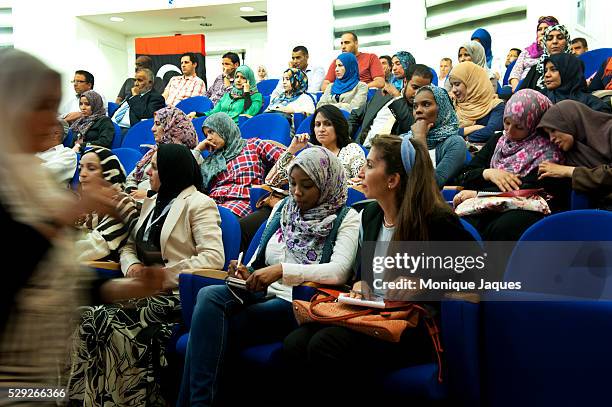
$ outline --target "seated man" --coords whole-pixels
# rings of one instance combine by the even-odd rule
[[[64,103],[60,109],[60,120],[64,125],[65,129],[75,121],[82,117],[79,104],[81,95],[85,92],[94,89],[94,76],[90,72],[83,70],[77,70],[74,75],[74,79],[72,81],[75,93],[76,93],[74,98],[70,98],[66,103]],[[103,95],[101,95],[105,112],[107,110],[107,102]]]
[[[317,66],[313,66],[308,63],[309,57],[308,49],[304,46],[300,45],[293,48],[292,53],[292,57],[290,63],[290,67],[302,70],[306,75],[308,79],[308,86],[307,93],[315,93],[321,91],[321,85],[323,81],[325,73],[322,67]],[[273,100],[282,94],[284,90],[281,79],[271,95],[269,100]]]
[[[127,78],[122,86],[120,91],[117,96],[115,103],[120,104],[127,98],[133,96],[131,91],[135,84],[135,78]],[[136,58],[135,65],[135,73],[140,69],[149,69],[153,72],[152,63],[152,57],[142,55]],[[154,78],[153,88],[157,92],[161,94],[164,90],[163,79],[159,77]]]
[[[578,38],[574,38],[571,42],[571,48],[572,54],[578,56],[588,51],[588,44],[586,39],[581,37],[576,37]]]
[[[355,139],[355,134],[361,125],[361,129],[357,135],[356,141],[365,147],[370,148],[372,138],[377,134],[402,134],[408,131],[414,122],[413,111],[414,96],[419,88],[431,84],[433,75],[427,66],[420,64],[415,64],[410,67],[407,75],[410,79],[403,91],[403,96],[395,97],[378,92],[374,96],[366,105],[352,111],[348,120],[350,137]]]
[[[230,90],[234,81],[236,70],[240,65],[240,60],[238,55],[233,52],[227,52],[222,57],[222,72],[215,80],[208,90],[207,90],[205,95],[215,104]]]
[[[157,91],[153,89],[154,77],[153,72],[149,69],[144,68],[137,71],[135,77],[135,84],[130,91],[130,95],[119,107],[112,116],[112,121],[120,126],[124,134],[129,128],[142,120],[152,118],[155,111],[165,107],[165,103],[164,99]]]
[[[191,97],[204,95],[206,87],[205,82],[196,75],[196,69],[198,64],[194,53],[186,53],[181,56],[181,70],[184,75],[172,77],[169,82],[162,95],[166,102],[166,104],[175,106],[180,101]]]
[[[446,80],[449,73],[452,69],[453,65],[452,63],[452,59],[447,57],[445,57],[441,59],[440,64],[440,70],[438,76],[438,82],[440,86],[443,86]]]
[[[359,70],[359,81],[366,83],[369,88],[377,88],[382,89],[385,85],[384,73],[379,59],[375,54],[365,53],[360,53],[358,49],[358,40],[357,35],[351,32],[347,32],[341,35],[341,48],[342,52],[349,52],[354,54],[357,59]],[[320,90],[325,91],[326,87],[335,80],[336,59],[334,59],[330,65]]]
[[[63,186],[67,186],[73,177],[77,167],[77,156],[76,152],[62,144],[64,133],[63,125],[58,121],[48,139],[46,145],[48,149],[42,152],[36,153],[36,156],[42,160],[42,166],[49,170],[54,178]]]

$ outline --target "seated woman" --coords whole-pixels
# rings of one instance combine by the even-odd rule
[[[336,60],[336,67],[335,71],[336,79],[331,86],[328,86],[318,103],[317,107],[329,104],[334,105],[339,108],[350,112],[351,110],[359,108],[367,102],[368,88],[366,83],[359,81],[359,69],[356,57],[352,53],[342,52]]]
[[[459,63],[467,61],[470,61],[486,70],[487,74],[492,86],[493,92],[497,94],[497,87],[498,85],[497,78],[493,72],[488,68],[485,54],[485,50],[479,42],[475,41],[470,41],[463,44],[458,51],[458,59]],[[450,92],[450,81],[445,84],[446,90]],[[452,69],[448,76],[449,80],[452,73]]]
[[[607,113],[612,113],[612,108],[610,104],[606,104],[600,99],[590,94],[585,92],[586,84],[583,72],[583,64],[575,55],[562,53],[550,56],[544,60],[544,82],[546,89],[542,92],[555,104],[563,100],[570,99],[584,104],[594,110]]]
[[[229,272],[246,281],[246,290],[226,286],[209,286],[200,290],[193,315],[178,406],[199,405],[216,405],[221,378],[219,371],[224,366],[228,355],[232,353],[228,343],[240,348],[248,345],[282,340],[296,325],[292,309],[292,286],[308,281],[337,285],[345,283],[350,278],[352,264],[356,254],[359,229],[359,214],[346,206],[347,188],[342,164],[330,151],[321,147],[313,147],[306,150],[295,159],[289,169],[291,195],[275,207],[262,237],[260,245],[247,267],[232,261]],[[263,292],[267,289],[268,294],[275,294],[275,298],[263,299]]]
[[[170,292],[142,299],[87,308],[82,315],[74,350],[69,388],[71,401],[86,405],[166,405],[157,383],[161,366],[166,366],[165,348],[175,326],[180,320],[180,303],[178,294]],[[152,190],[158,194],[145,200],[140,217],[131,234],[129,241],[121,250],[121,269],[130,278],[146,272],[148,266],[162,265],[164,272],[164,289],[168,290],[177,288],[178,274],[182,269],[201,268],[220,269],[225,263],[219,214],[214,201],[202,193],[202,179],[198,165],[187,147],[177,144],[163,144],[155,154],[149,172]]]
[[[531,67],[537,64],[541,55],[543,54],[543,40],[544,33],[547,27],[560,24],[554,16],[543,16],[538,19],[536,41],[522,51],[519,55],[509,76],[509,83],[514,93],[520,81],[526,77]]]
[[[452,69],[450,82],[455,99],[456,114],[459,121],[459,135],[472,142],[485,143],[495,132],[503,129],[503,118],[504,104],[491,89],[489,78],[484,68],[478,66],[471,62],[467,61],[459,64]]]
[[[124,183],[126,178],[124,169],[119,160],[110,150],[102,147],[93,147],[82,156],[79,164],[80,168],[79,179],[82,196],[92,193],[91,188],[98,188],[98,180],[103,179],[112,185],[117,192],[116,207],[120,219],[110,216],[101,216],[94,212],[86,214],[79,225],[83,233],[75,244],[78,255],[77,260],[81,262],[88,261],[104,260],[119,261],[119,250],[126,242],[134,222],[138,217],[138,210],[135,201],[128,195],[122,192]]]
[[[571,40],[568,31],[564,25],[558,24],[546,28],[542,40],[542,44],[543,52],[538,61],[535,65],[531,67],[527,74],[517,89],[532,89],[542,91],[546,89],[544,82],[544,61],[552,55],[563,53],[571,54]]]
[[[226,113],[233,119],[236,124],[238,123],[238,117],[243,114],[251,116],[258,114],[261,109],[263,102],[263,95],[257,90],[257,85],[253,71],[247,65],[241,65],[236,69],[234,81],[230,91],[224,94],[222,98],[218,101],[212,109],[204,113],[196,113],[195,115],[199,116],[203,115],[210,116],[215,113],[222,112]]]
[[[217,113],[210,116],[203,124],[203,131],[207,138],[196,146],[197,159],[202,171],[204,186],[210,196],[219,205],[228,208],[238,217],[243,217],[251,212],[249,196],[249,188],[253,185],[260,185],[264,183],[265,175],[272,167],[283,153],[284,149],[270,142],[254,138],[246,140],[241,138],[240,129],[226,113]],[[210,151],[209,155],[204,158],[199,154],[205,150]]]
[[[280,112],[291,116],[291,123],[293,123],[293,113],[305,113],[309,115],[313,113],[315,109],[315,99],[307,93],[308,85],[308,78],[302,70],[295,68],[289,68],[283,74],[282,82],[284,91],[277,97],[272,100],[265,112]]]
[[[113,123],[106,113],[102,98],[99,94],[92,90],[90,90],[81,94],[79,106],[83,116],[75,121],[70,127],[72,131],[73,137],[72,147],[76,152],[83,153],[85,148],[93,145],[103,147],[110,148],[114,137],[115,131]]]
[[[407,134],[426,143],[429,153],[433,160],[433,165],[435,169],[435,176],[437,184],[441,188],[458,174],[465,161],[467,148],[464,139],[458,135],[458,122],[450,98],[444,89],[429,84],[417,90],[414,101],[414,114],[415,122]]]
[[[393,96],[400,96],[403,88],[408,80],[407,77],[410,67],[416,64],[416,61],[413,55],[407,51],[398,51],[392,58],[392,74],[391,84],[395,87],[395,91],[387,89],[385,89],[386,93],[390,94]]]
[[[264,65],[259,65],[257,69],[257,83],[262,82],[260,81],[268,79],[268,74],[267,70]]]
[[[550,142],[546,136],[537,130],[538,123],[543,115],[553,104],[539,92],[532,90],[521,90],[514,94],[507,103],[504,112],[504,135],[492,137],[464,168],[456,180],[464,189],[455,196],[454,202],[455,207],[467,199],[475,197],[478,191],[507,191],[536,188],[544,188],[555,197],[560,206],[564,198],[559,186],[552,182],[539,182],[538,177],[538,165],[544,161],[561,162],[562,156],[558,148]],[[512,210],[505,212],[468,216],[464,218],[474,225],[485,240],[495,240],[516,241],[528,227],[544,216],[539,212],[519,210]]]
[[[125,188],[125,192],[129,193],[133,198],[141,200],[147,196],[147,192],[150,188],[149,178],[147,174],[150,167],[153,156],[157,150],[158,145],[167,144],[182,144],[193,150],[198,143],[198,137],[192,122],[181,110],[173,106],[168,106],[159,110],[154,113],[154,124],[152,129],[155,139],[157,145],[150,149],[136,165],[133,171],[128,175]]]
[[[386,135],[378,135],[373,139],[366,166],[362,169],[360,176],[366,197],[377,200],[367,205],[361,215],[361,228],[358,240],[363,251],[363,242],[420,241],[473,241],[472,237],[462,226],[459,219],[442,198],[436,182],[431,161],[424,143],[413,138],[402,138]],[[292,383],[304,383],[295,376],[318,377],[318,390],[327,395],[337,394],[348,405],[352,405],[346,398],[352,394],[338,392],[332,389],[348,388],[337,382],[343,379],[336,369],[328,370],[323,366],[340,366],[347,371],[357,368],[363,373],[371,372],[376,374],[410,364],[418,364],[432,361],[433,346],[425,325],[421,321],[416,328],[405,330],[399,343],[387,342],[343,327],[311,323],[303,325],[289,334],[284,341],[284,354],[287,364],[292,370],[291,379]],[[372,284],[359,281],[353,285],[353,292],[365,292]],[[375,255],[387,256],[386,247],[375,248]],[[356,391],[351,396],[363,397],[363,392]],[[353,381],[356,377],[345,374],[346,380]]]
[[[551,141],[559,147],[565,154],[565,165],[561,165],[551,162],[542,162],[539,167],[540,178],[554,177],[559,178],[571,178],[573,189],[589,195],[598,207],[612,210],[612,115],[594,111],[583,104],[570,100],[565,100],[551,107],[542,118],[538,126],[549,134]]]

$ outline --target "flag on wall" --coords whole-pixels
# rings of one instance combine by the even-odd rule
[[[148,56],[152,58],[153,70],[156,75],[164,80],[164,88],[172,76],[183,75],[180,66],[180,58],[183,53],[190,52],[195,53],[197,62],[196,73],[206,84],[205,49],[205,37],[202,33],[192,35],[179,35],[163,37],[143,38],[136,38],[135,43],[136,57],[143,56]]]

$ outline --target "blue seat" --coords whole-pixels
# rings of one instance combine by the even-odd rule
[[[141,149],[141,144],[154,145],[156,144],[152,130],[153,123],[153,119],[148,119],[137,123],[129,129],[125,136],[121,145],[122,148],[131,148],[143,152],[148,150],[148,146]]]
[[[266,226],[266,221],[259,227],[256,233],[253,237],[251,241],[247,250],[244,255],[244,264],[248,264],[251,260],[260,243],[263,232]]]
[[[366,198],[364,193],[354,188],[350,187],[348,189],[347,203],[346,204],[347,206],[351,206],[355,203],[361,201],[362,201]]]
[[[280,79],[268,79],[260,81],[257,85],[257,88],[260,93],[264,96],[269,96],[274,90],[278,84],[279,80]]]
[[[293,118],[294,122],[294,129],[298,129],[301,123],[307,116],[303,113],[294,113]]]
[[[323,91],[319,91],[315,93],[315,95],[317,103],[318,103],[322,96],[324,92]]]
[[[142,157],[142,154],[137,150],[130,148],[115,148],[111,150],[117,157],[123,166],[126,172],[126,174],[130,174],[136,166]]]
[[[207,118],[207,116],[201,116],[203,117],[196,118],[192,120],[192,123],[194,127],[197,134],[198,140],[200,142],[204,140],[205,138],[202,128],[204,122]]]
[[[271,100],[270,98],[270,95],[263,95],[263,98],[262,105],[258,113],[259,114],[263,114],[269,105]]]
[[[508,80],[509,82],[509,76],[512,70],[516,63],[516,60],[515,60],[507,67],[503,78],[502,85],[504,86],[509,85]]]
[[[211,110],[213,107],[213,103],[208,97],[204,96],[196,96],[188,98],[182,100],[175,106],[186,114],[193,112],[198,112],[202,113]]]
[[[241,134],[243,139],[258,138],[266,140],[274,140],[287,146],[291,143],[290,128],[288,120],[282,115],[271,113],[265,113],[251,118],[244,123],[241,128]]]
[[[116,103],[112,102],[108,102],[107,105],[107,113],[108,117],[112,117],[115,112],[119,107],[120,105]]]
[[[296,134],[306,133],[310,134],[310,127],[311,123],[314,118],[314,115],[310,115],[304,119],[296,130]],[[351,113],[341,109],[341,111],[347,120]]]
[[[572,210],[585,209],[590,209],[594,208],[593,202],[589,196],[583,193],[578,192],[572,189],[571,198],[571,202],[570,206]]]
[[[369,88],[368,91],[367,97],[367,101],[371,100],[372,98],[378,90],[378,88]]]
[[[73,133],[72,129],[69,128],[67,132],[67,134],[63,141],[63,145],[66,147],[71,148],[73,143]]]
[[[433,77],[431,82],[433,85],[438,86],[438,77],[436,72],[435,69],[429,67],[429,68],[431,72]]]
[[[588,78],[598,71],[601,66],[607,58],[612,57],[612,48],[601,48],[599,49],[591,50],[584,53],[578,57],[584,62],[585,68],[585,78]]]
[[[113,149],[121,147],[122,141],[122,132],[120,126],[114,122],[113,123],[115,131],[111,146],[111,149]]]
[[[74,175],[71,181],[70,180],[70,185],[73,190],[76,190],[79,184],[80,166],[80,161],[81,155],[82,154],[78,153],[76,154],[77,158],[77,163]]]
[[[460,221],[462,225],[472,236],[476,241],[481,242],[482,242],[482,238],[479,233],[475,228],[473,228],[475,227],[465,220],[460,218]]]

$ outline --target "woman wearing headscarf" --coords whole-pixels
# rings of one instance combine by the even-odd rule
[[[111,150],[101,147],[93,147],[81,157],[79,178],[82,194],[91,194],[91,188],[97,188],[95,181],[102,179],[108,182],[117,193],[116,202],[116,210],[120,217],[103,216],[94,212],[86,214],[79,224],[83,234],[76,243],[79,261],[109,260],[118,261],[119,257],[118,251],[127,240],[129,233],[134,221],[138,218],[138,210],[134,199],[122,192],[126,177],[125,172],[121,163]]]
[[[392,58],[392,69],[393,77],[391,82],[399,92],[393,96],[398,96],[400,95],[399,91],[401,91],[405,85],[410,66],[416,64],[415,59],[411,53],[406,51],[398,51]]]
[[[581,103],[571,100],[564,100],[551,107],[542,118],[538,127],[546,131],[552,140],[565,154],[565,166],[551,162],[542,162],[539,167],[540,178],[552,177],[557,178],[571,178],[573,189],[589,195],[598,207],[612,210],[612,115],[595,111]]]
[[[483,47],[485,52],[486,63],[486,67],[491,70],[491,65],[493,60],[492,49],[492,41],[491,36],[487,30],[483,28],[478,28],[480,29],[475,30],[471,37],[471,40],[479,42]]]
[[[149,179],[147,174],[150,167],[151,161],[159,145],[166,144],[182,144],[190,149],[194,149],[198,142],[198,137],[192,122],[181,110],[173,106],[167,106],[155,112],[153,117],[154,123],[152,129],[155,139],[156,145],[148,151],[136,165],[134,169],[128,176],[125,185],[125,192],[130,194],[136,199],[144,199],[150,187]]]
[[[115,134],[115,129],[112,121],[106,114],[102,97],[96,91],[90,90],[83,93],[80,97],[80,101],[79,106],[83,117],[76,120],[70,127],[73,137],[72,147],[77,152],[83,153],[86,148],[93,145],[110,148]]]
[[[145,200],[139,219],[132,231],[128,243],[120,250],[122,271],[129,277],[141,275],[147,266],[163,265],[165,293],[141,299],[86,308],[82,315],[80,324],[75,336],[69,391],[71,402],[86,405],[166,405],[160,391],[158,380],[162,367],[167,366],[165,348],[175,326],[181,320],[179,295],[169,290],[177,289],[179,272],[185,269],[204,268],[221,269],[225,262],[218,210],[214,201],[202,193],[202,178],[197,164],[190,150],[181,144],[164,144],[159,147],[153,158],[149,173],[152,189],[157,194]]]
[[[594,110],[607,113],[612,113],[612,108],[609,104],[605,104],[602,100],[586,92],[586,83],[583,72],[583,63],[575,55],[562,53],[549,56],[543,61],[544,67],[544,83],[546,88],[543,92],[551,101],[554,104],[567,99],[574,100],[584,104]]]
[[[495,132],[503,129],[503,118],[504,104],[491,89],[489,78],[485,69],[469,61],[459,63],[453,69],[449,79],[455,99],[455,109],[459,124],[459,135],[472,142],[486,142]]]
[[[514,91],[520,81],[526,77],[531,67],[538,63],[540,57],[543,53],[543,43],[542,41],[546,28],[559,24],[558,20],[552,16],[543,16],[538,19],[536,41],[522,51],[519,55],[509,76],[509,83]]]
[[[239,348],[257,343],[266,343],[281,340],[297,325],[292,310],[292,287],[307,281],[336,285],[348,282],[357,248],[359,229],[359,214],[346,206],[347,186],[342,164],[330,151],[322,147],[311,147],[295,158],[289,170],[290,182],[290,196],[276,205],[269,219],[258,248],[247,266],[230,263],[230,273],[247,282],[244,290],[225,285],[204,287],[199,293],[193,315],[178,406],[197,405],[214,405],[218,401],[221,378],[220,371],[226,364],[227,355],[234,354]],[[262,299],[266,288],[269,295],[274,294],[276,298]],[[287,400],[274,400],[282,404]]]
[[[217,113],[210,116],[203,124],[203,131],[206,137],[195,149],[199,154],[196,158],[201,167],[204,187],[210,197],[216,201],[218,205],[228,208],[238,217],[243,217],[251,212],[249,201],[249,190],[252,185],[260,185],[264,183],[265,175],[283,153],[284,149],[270,142],[255,138],[246,140],[241,138],[240,130],[226,113]],[[201,152],[206,150],[211,153],[203,159]]]
[[[458,121],[449,96],[444,89],[429,84],[417,90],[414,101],[414,112],[415,122],[406,137],[414,137],[420,139],[426,144],[432,158],[437,184],[441,188],[459,172],[465,160],[466,154],[466,143],[458,133]]]
[[[57,119],[57,111],[61,95],[61,79],[59,74],[31,55],[14,49],[2,49],[0,53],[0,171],[0,228],[8,239],[3,240],[3,251],[19,264],[12,272],[4,274],[0,291],[0,385],[5,388],[56,388],[62,381],[61,375],[66,357],[66,344],[73,328],[69,316],[91,296],[98,302],[152,293],[160,289],[155,273],[148,273],[140,280],[127,279],[118,285],[116,281],[91,283],[92,273],[83,273],[76,263],[71,229],[80,214],[94,211],[102,215],[114,212],[113,189],[101,184],[86,197],[78,200],[54,181],[34,154],[42,150]],[[23,405],[18,399],[3,399],[3,405]],[[88,285],[92,288],[89,293],[85,289]],[[23,80],[24,72],[29,80]]]
[[[337,56],[335,72],[336,78],[331,86],[326,87],[325,91],[318,103],[317,107],[327,104],[332,104],[341,109],[348,111],[358,108],[365,104],[367,100],[368,88],[367,84],[359,81],[359,69],[356,57],[352,53],[344,52]]]
[[[307,93],[308,85],[308,77],[303,71],[297,68],[289,68],[283,74],[282,82],[284,91],[277,97],[272,100],[265,112],[279,112],[291,115],[296,112],[300,113],[313,114],[315,107],[315,102],[313,97]]]
[[[530,69],[528,73],[522,81],[518,89],[533,89],[542,91],[545,90],[544,77],[544,66],[543,62],[552,55],[563,53],[567,54],[571,53],[571,39],[568,31],[564,25],[557,24],[547,27],[544,32],[541,42],[543,51],[538,60]]]
[[[509,191],[522,189],[543,188],[555,198],[550,204],[560,207],[564,205],[567,191],[563,194],[564,186],[554,182],[542,182],[538,180],[538,165],[545,161],[558,162],[562,161],[562,153],[537,127],[543,115],[552,106],[551,101],[539,92],[532,90],[521,90],[512,96],[504,108],[504,134],[492,137],[463,169],[456,182],[465,188],[455,196],[454,202],[456,206],[465,200],[476,196],[478,191]],[[484,214],[464,217],[476,227],[484,240],[502,240],[513,241],[518,240],[524,231],[543,216],[540,212],[513,210],[507,212]]]
[[[215,104],[214,108],[203,114],[209,116],[215,113],[222,112],[226,113],[233,119],[235,123],[238,123],[238,117],[243,114],[253,116],[257,114],[261,109],[263,102],[263,97],[257,88],[257,85],[253,71],[247,65],[241,65],[236,69],[235,78],[230,91],[224,94],[222,98]]]
[[[459,63],[467,61],[470,61],[486,70],[494,92],[497,93],[497,87],[498,85],[497,78],[493,72],[487,67],[486,60],[485,50],[480,42],[474,41],[470,41],[463,44],[458,51],[458,59]],[[450,84],[447,79],[445,85],[446,91],[450,91]],[[452,69],[448,76],[449,79],[452,74]]]
[[[268,74],[267,70],[264,65],[259,65],[257,69],[257,83],[262,82],[260,81],[268,79]]]

